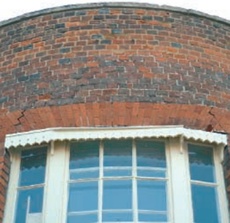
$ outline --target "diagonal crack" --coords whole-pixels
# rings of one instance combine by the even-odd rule
[[[208,113],[210,115],[211,115],[216,122],[222,130],[224,132],[226,132],[224,128],[219,122],[216,116],[212,111],[213,111],[214,107],[211,107],[211,108]],[[213,129],[214,128],[211,124],[207,126],[207,130],[211,128],[212,128],[211,132]]]
[[[22,125],[21,120],[24,116],[25,118],[25,112],[26,110],[25,109],[21,111],[21,115],[17,118],[18,123],[14,124],[14,126],[17,126]]]

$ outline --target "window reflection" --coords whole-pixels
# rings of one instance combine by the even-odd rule
[[[26,190],[20,190],[18,193],[18,197],[16,213],[15,223],[26,223],[26,217],[27,219],[29,215],[32,215],[36,213],[40,213],[42,212],[43,196],[43,187],[41,188],[32,189]]]
[[[193,206],[194,218],[194,222],[199,223],[218,223],[219,221],[218,217],[217,198],[216,188],[212,187],[197,185],[192,185],[192,194]]]
[[[137,175],[139,176],[154,177],[165,177],[166,173],[166,162],[165,151],[164,149],[165,147],[163,142],[156,142],[149,140],[137,140],[136,144],[137,150]]]
[[[131,211],[125,213],[119,212],[103,212],[103,222],[132,222],[133,218],[133,216],[131,215],[133,215]]]
[[[167,222],[167,215],[165,214],[159,214],[143,213],[139,212],[139,221],[146,222]]]
[[[214,184],[216,180],[215,177],[214,165],[213,156],[213,148],[196,145],[188,144],[189,160],[189,164],[190,170],[192,195],[193,211],[194,222],[201,223],[207,223],[205,222],[214,223],[218,223],[219,221],[218,215],[217,200],[216,185]]]
[[[68,208],[69,212],[79,211],[83,211],[96,210],[98,209],[98,184],[97,182],[81,182],[83,183],[78,183],[70,184],[69,189],[69,199]]]
[[[106,140],[104,143],[104,175],[107,176],[130,176],[132,172],[132,141],[130,140]]]
[[[166,184],[165,182],[157,181],[150,181],[144,180],[142,181],[138,180],[138,209],[141,210],[161,211],[165,211],[165,213],[167,209],[166,202]]]
[[[103,209],[131,209],[132,207],[132,181],[118,180],[116,181],[104,181],[103,194]]]
[[[45,175],[47,148],[45,147],[36,148],[22,151],[21,156],[20,174],[18,194],[17,195],[17,201],[16,208],[15,223],[21,223],[34,222],[36,219],[36,222],[40,222],[42,218],[43,197],[45,176]]]
[[[69,166],[70,172],[70,179],[91,178],[97,178],[99,175],[99,141],[90,141],[86,142],[82,142],[72,143],[70,149],[70,162]]]
[[[25,186],[37,184],[44,183],[45,177],[46,154],[46,148],[36,148],[38,149],[34,149],[22,151],[21,155],[21,159],[20,176],[19,186]]]
[[[213,159],[213,149],[209,147],[200,146],[196,145],[189,144],[188,146],[189,150],[189,155],[190,171],[191,179],[193,180],[197,180],[209,182],[215,182],[215,177]]]
[[[68,216],[67,223],[90,223],[97,222],[97,215],[95,214],[85,214],[87,215],[82,215]]]

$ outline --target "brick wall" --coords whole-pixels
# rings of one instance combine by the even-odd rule
[[[230,31],[229,24],[194,15],[163,10],[150,10],[131,8],[111,8],[109,6],[100,8],[71,10],[50,13],[28,19],[22,19],[0,28],[0,61],[1,83],[0,102],[3,108],[12,111],[20,109],[76,103],[95,102],[133,101],[156,103],[194,104],[213,106],[221,108],[230,109],[229,73],[230,69],[229,58],[229,41]]]
[[[181,124],[189,128],[230,133],[230,22],[199,13],[173,8],[168,8],[145,4],[116,3],[97,4],[70,6],[41,11],[0,23],[0,142],[3,146],[5,134],[59,126],[118,126],[141,125],[174,125]],[[0,196],[4,196],[7,183],[7,165],[0,161],[0,175],[5,179],[1,191]],[[2,212],[4,208],[4,199],[0,199],[0,208]],[[229,165],[226,165],[226,172]]]

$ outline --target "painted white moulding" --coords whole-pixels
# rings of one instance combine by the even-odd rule
[[[175,125],[177,126],[144,126],[122,127],[88,127],[81,128],[71,127],[67,127],[49,128],[45,129],[19,133],[11,134],[6,135],[5,144],[5,148],[9,148],[29,145],[30,146],[35,144],[48,143],[52,141],[77,140],[86,140],[105,139],[140,138],[155,138],[182,137],[186,139],[192,139],[197,141],[227,145],[227,136],[223,134],[211,132],[206,132],[201,130],[197,130],[187,129],[182,126]]]

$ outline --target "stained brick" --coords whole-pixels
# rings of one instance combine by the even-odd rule
[[[101,14],[109,14],[110,12],[111,11],[107,8],[102,8],[98,10],[98,13]]]
[[[1,97],[0,100],[0,104],[1,104],[7,101],[7,97]]]
[[[60,53],[66,53],[70,52],[70,48],[61,48],[60,51]]]
[[[120,29],[112,29],[112,34],[121,34],[122,32],[122,30]]]
[[[103,20],[104,18],[104,16],[102,15],[96,15],[92,18],[94,18],[94,20]]]
[[[30,75],[29,74],[29,79],[32,81],[40,79],[41,75],[40,73],[35,73]]]
[[[103,35],[99,34],[94,34],[93,36],[92,34],[92,39],[102,39],[103,37]]]
[[[69,58],[62,58],[64,59],[59,59],[59,63],[60,65],[69,64],[71,63],[71,59]]]
[[[180,43],[176,43],[175,42],[171,43],[171,46],[177,48],[182,48],[181,44]]]
[[[29,77],[27,76],[20,76],[19,78],[18,76],[18,81],[21,82],[23,82],[29,80]]]

